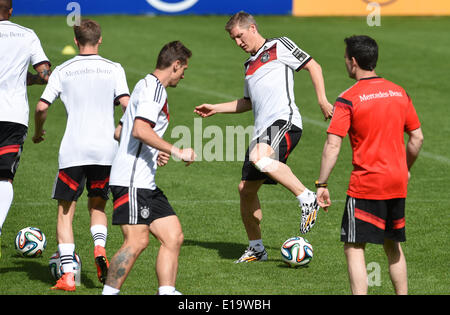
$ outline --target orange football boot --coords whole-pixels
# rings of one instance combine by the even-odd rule
[[[56,285],[51,288],[53,290],[54,290],[75,291],[76,289],[74,277],[74,273],[73,272],[70,272],[63,274],[61,278],[58,280],[57,281]]]
[[[107,276],[107,272],[109,267],[109,263],[107,259],[106,254],[105,248],[99,245],[96,245],[94,249],[95,262],[97,269],[97,274],[99,281],[103,284],[105,284]]]

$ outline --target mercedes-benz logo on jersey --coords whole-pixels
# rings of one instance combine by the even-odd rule
[[[391,4],[397,1],[398,0],[361,0],[364,2],[369,4],[370,3],[374,2],[381,6],[383,6]]]
[[[261,57],[260,59],[262,63],[267,63],[265,62],[269,61],[270,57],[270,53],[269,52],[265,52]]]
[[[171,13],[180,12],[186,10],[190,8],[198,2],[200,0],[184,0],[176,2],[169,2],[158,0],[146,0],[150,5],[159,10],[165,12]]]
[[[150,215],[150,211],[148,207],[145,206],[140,208],[140,216],[144,219],[148,219]]]

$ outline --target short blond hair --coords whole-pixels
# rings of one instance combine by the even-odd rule
[[[239,27],[246,28],[250,27],[253,23],[258,30],[258,27],[255,18],[250,14],[246,12],[242,11],[240,11],[232,16],[227,23],[225,27],[225,29],[229,34],[233,28],[238,25]]]

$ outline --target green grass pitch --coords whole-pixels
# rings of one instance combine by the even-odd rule
[[[306,269],[289,269],[282,263],[279,249],[284,240],[298,234],[299,208],[296,199],[280,185],[262,188],[260,194],[263,210],[263,238],[270,258],[266,263],[233,264],[247,246],[247,238],[240,219],[238,188],[242,161],[200,161],[187,168],[174,160],[157,172],[157,184],[164,191],[180,218],[186,238],[181,251],[177,287],[183,294],[239,295],[350,294],[342,244],[339,240],[340,224],[351,166],[351,148],[346,138],[339,160],[329,182],[333,203],[328,213],[320,211],[316,225],[306,236],[314,248],[314,258]],[[257,17],[261,33],[267,37],[287,36],[308,52],[322,65],[329,101],[333,102],[340,93],[355,82],[347,77],[344,65],[344,37],[356,34],[366,34],[375,38],[381,46],[377,74],[403,86],[412,98],[421,121],[425,139],[422,153],[413,168],[407,201],[407,241],[404,246],[408,267],[409,289],[411,294],[450,294],[449,255],[450,198],[448,184],[450,166],[448,101],[449,97],[448,71],[450,18],[404,18],[382,17],[380,27],[368,27],[365,18],[306,18]],[[124,65],[131,92],[138,80],[154,69],[157,54],[164,43],[179,39],[194,52],[185,77],[176,89],[168,89],[171,120],[165,139],[173,143],[179,140],[171,136],[173,128],[183,125],[194,131],[194,105],[232,100],[243,96],[243,64],[247,57],[229,38],[224,29],[227,17],[218,16],[154,17],[102,16],[94,17],[102,26],[104,39],[99,54]],[[48,259],[56,250],[56,201],[51,199],[52,186],[58,168],[57,159],[60,141],[64,133],[66,118],[63,104],[58,100],[51,106],[46,124],[47,140],[37,145],[32,143],[34,108],[43,90],[42,85],[28,88],[30,111],[29,133],[14,184],[14,201],[3,229],[0,265],[0,294],[67,294],[49,290],[54,283],[48,270]],[[304,132],[301,140],[288,162],[293,171],[310,189],[318,175],[327,122],[323,121],[308,74],[302,71],[296,74],[296,101],[304,118]],[[66,24],[66,17],[13,17],[12,21],[34,29],[40,38],[45,50],[54,67],[71,57],[61,55],[63,47],[73,43],[73,31]],[[79,200],[74,222],[76,249],[82,260],[82,284],[74,294],[97,295],[103,288],[97,279],[93,256],[93,244],[90,236],[86,194]],[[157,286],[154,264],[159,243],[152,238],[149,247],[140,257],[122,288],[121,294],[156,294]],[[43,257],[34,259],[21,258],[15,253],[14,238],[19,229],[35,225],[43,230],[49,241]],[[381,246],[367,245],[366,263],[376,263],[381,267],[378,282],[369,287],[369,294],[393,294],[384,254]],[[202,121],[203,129],[211,125],[220,126],[225,133],[226,126],[248,126],[252,124],[252,113],[216,116]],[[106,251],[111,258],[121,245],[122,237],[119,227],[110,225]],[[107,214],[111,221],[112,203],[108,201]]]

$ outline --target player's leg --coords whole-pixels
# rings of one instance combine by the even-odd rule
[[[346,257],[350,284],[352,294],[357,295],[363,295],[367,294],[368,286],[367,277],[367,273],[365,261],[365,243],[344,243],[344,252]]]
[[[75,250],[75,245],[72,225],[78,199],[81,195],[84,189],[85,177],[83,169],[78,166],[59,170],[56,178],[52,197],[58,201],[56,236],[58,244],[58,249],[60,256],[63,275],[52,288],[58,290],[75,291],[75,282],[73,268],[73,257]]]
[[[13,191],[12,180],[4,178],[0,178],[0,259],[1,257],[1,240],[2,228],[5,221],[13,200],[13,195],[14,195]]]
[[[94,261],[96,265],[98,278],[101,283],[105,283],[107,275],[109,264],[106,253],[107,223],[107,218],[105,212],[106,200],[100,197],[90,197],[88,200],[88,206],[91,220],[90,225],[90,231],[94,241]]]
[[[262,212],[260,202],[258,196],[258,191],[264,182],[264,179],[260,180],[242,180],[238,186],[240,198],[240,206],[241,218],[245,228],[249,241],[249,245],[242,256],[237,260],[235,261],[236,263],[267,260],[267,253],[265,250],[262,240],[261,226],[260,225],[262,218]]]
[[[148,246],[149,238],[149,230],[148,225],[142,224],[132,225],[126,224],[120,226],[124,237],[124,241],[121,247],[111,259],[107,277],[103,291],[103,295],[112,294],[118,294],[122,286],[135,262],[144,249]]]
[[[73,257],[75,248],[72,223],[76,207],[76,201],[58,200],[57,226],[56,231],[58,250],[60,257],[61,266],[63,274],[61,278],[57,281],[56,285],[51,288],[54,290],[75,291],[75,283],[73,265]]]
[[[85,167],[87,176],[86,187],[88,191],[88,207],[91,219],[90,228],[94,243],[94,260],[96,265],[98,278],[101,283],[105,282],[107,275],[109,264],[106,254],[107,224],[107,218],[105,212],[106,201],[110,198],[108,197],[109,187],[109,177],[111,166],[90,165]]]
[[[260,202],[258,196],[258,191],[264,182],[264,180],[241,180],[238,187],[240,198],[240,211],[242,220],[249,240],[256,240],[261,239],[261,232],[260,223],[262,219],[262,212]]]
[[[90,222],[91,232],[94,242],[95,246],[99,245],[105,247],[106,243],[107,233],[107,218],[105,212],[105,207],[107,201],[100,197],[89,197],[88,200],[88,206],[90,217]]]
[[[405,199],[402,198],[387,200],[386,204],[388,208],[386,220],[386,228],[384,242],[384,249],[388,260],[390,277],[395,290],[396,294],[402,295],[408,293],[407,268],[406,259],[400,243],[406,241],[405,226]]]
[[[388,260],[390,277],[395,290],[396,294],[401,295],[405,295],[408,293],[407,266],[405,256],[402,250],[401,243],[397,242],[387,239],[385,239],[384,248]]]
[[[184,238],[180,222],[177,216],[173,215],[161,218],[160,218],[153,221],[150,225],[150,232],[160,241],[161,245],[157,257],[155,267],[159,285],[159,289],[158,294],[164,295],[165,294],[177,294],[175,286],[178,268],[178,259],[180,251]]]
[[[8,122],[0,122],[0,258],[1,256],[1,237],[3,226],[11,206],[14,194],[13,185],[13,180],[18,167],[22,151],[23,151],[23,146],[27,133],[27,127],[20,124]]]
[[[302,212],[301,216],[300,231],[302,233],[306,233],[314,226],[319,208],[315,193],[306,188],[298,178],[293,173],[291,169],[288,165],[281,161],[276,157],[279,156],[284,157],[285,155],[284,151],[279,153],[277,153],[271,145],[264,143],[257,143],[254,147],[250,154],[250,159],[256,168],[261,172],[266,174],[271,178],[282,185],[294,194],[299,202]]]
[[[282,185],[290,191],[296,196],[299,196],[306,188],[296,176],[294,175],[289,166],[281,162],[274,158],[275,154],[275,150],[268,144],[264,143],[257,143],[250,154],[250,159],[258,170],[266,174],[274,180]]]

